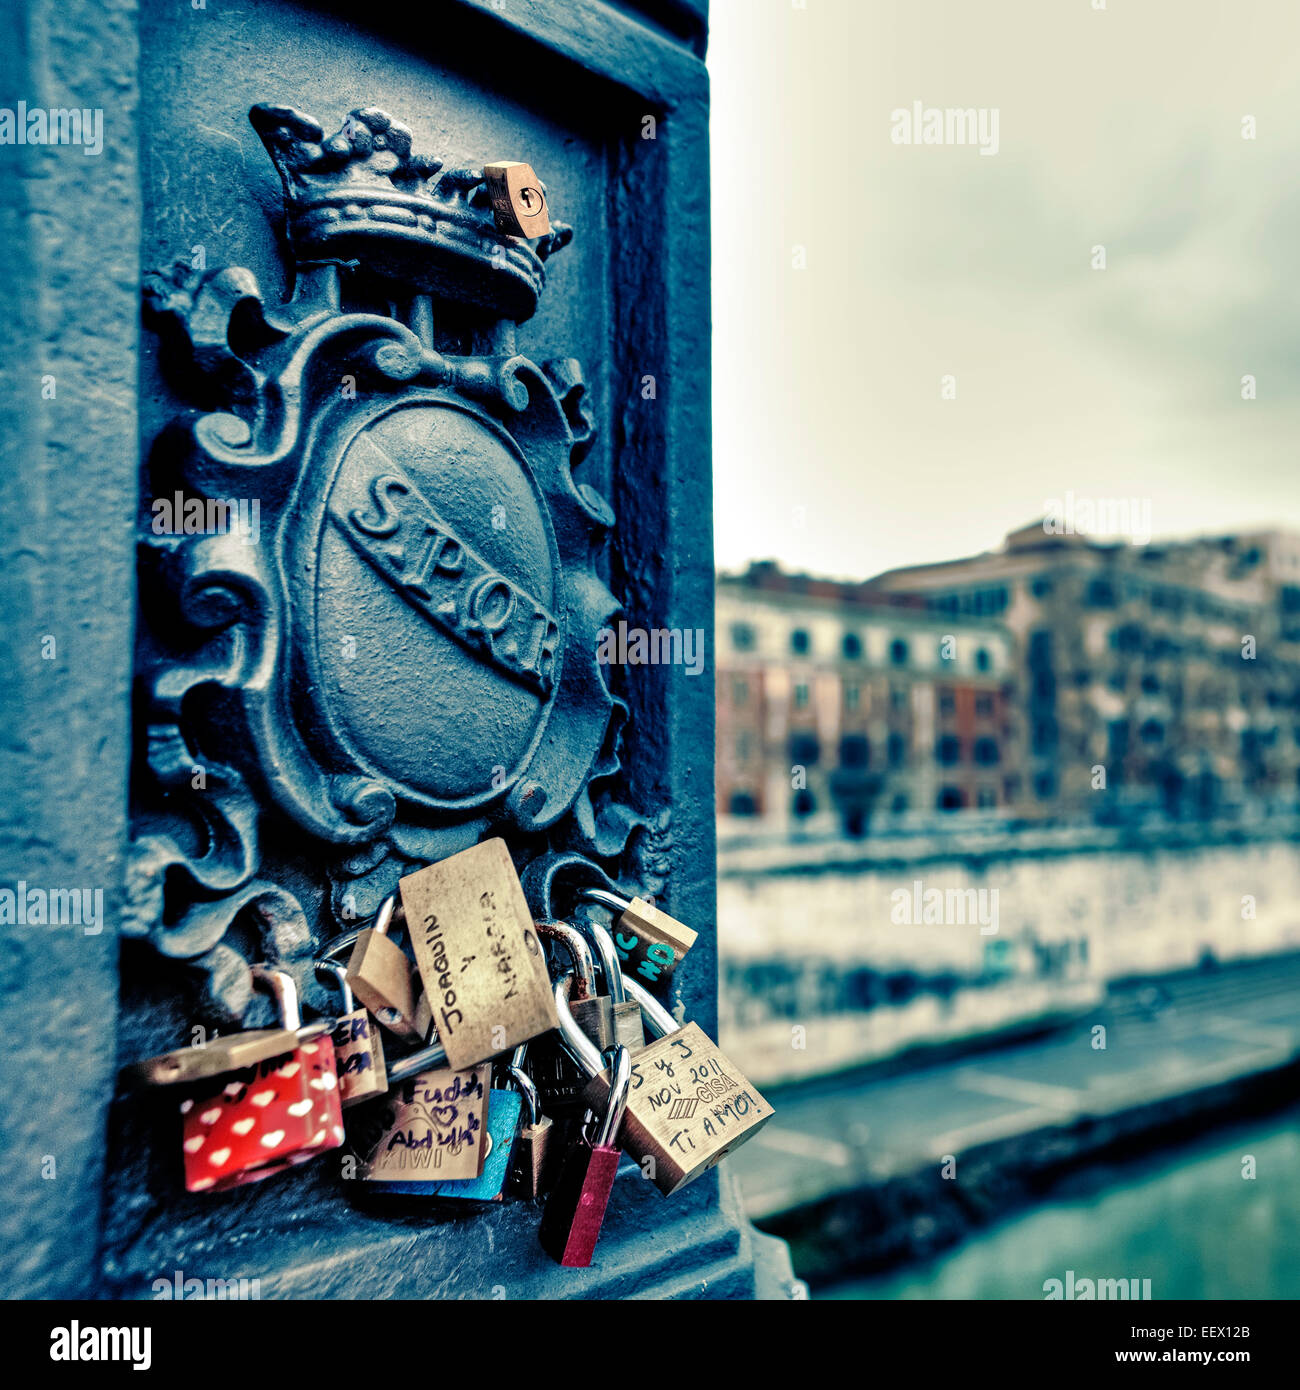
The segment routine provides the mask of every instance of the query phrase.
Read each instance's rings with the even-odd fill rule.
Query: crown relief
[[[289,247],[297,264],[342,263],[399,284],[408,291],[464,303],[519,321],[532,316],[545,283],[545,260],[572,240],[572,227],[555,222],[546,235],[530,240],[499,231],[482,169],[447,169],[441,159],[414,151],[412,130],[377,107],[352,109],[336,134],[327,138],[319,121],[291,107],[258,103],[248,117],[281,176]]]

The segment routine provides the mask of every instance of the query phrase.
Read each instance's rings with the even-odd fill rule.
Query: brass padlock
[[[570,958],[574,975],[574,985],[568,1002],[572,1016],[595,1046],[602,1052],[614,1043],[614,1017],[612,996],[598,994],[594,957],[585,937],[575,927],[563,922],[536,923],[536,930],[544,941],[560,946]]]
[[[534,1199],[546,1194],[553,1179],[558,1146],[553,1143],[556,1128],[552,1119],[541,1112],[537,1088],[525,1068],[527,1044],[522,1044],[515,1050],[508,1068],[509,1077],[519,1091],[522,1101],[521,1123],[509,1177],[509,1191],[514,1195]]]
[[[645,899],[636,896],[630,900],[602,889],[584,888],[578,894],[579,899],[603,905],[618,914],[612,928],[613,940],[626,973],[638,977],[654,987],[662,988],[698,938],[698,934]]]
[[[386,1093],[388,1086],[386,1064],[378,1029],[367,1009],[356,1007],[344,968],[334,961],[322,960],[315,962],[316,973],[333,976],[342,994],[343,1010],[332,1033],[341,1104],[345,1108]]]
[[[503,839],[490,839],[401,879],[399,885],[413,947],[433,1013],[433,1025],[453,1070],[464,1071],[558,1026],[542,949],[518,876]]]
[[[379,908],[372,926],[359,932],[347,966],[346,979],[350,988],[382,1025],[401,1037],[423,1041],[428,1037],[431,1021],[428,1003],[420,988],[420,980],[411,961],[388,935],[397,909],[397,895],[390,895]]]
[[[331,1032],[334,1020],[322,1020],[301,1026],[295,1015],[289,1020],[295,1025],[270,1029],[248,1030],[171,1051],[122,1068],[118,1078],[126,1086],[179,1086],[190,1085],[246,1068],[290,1052]]]
[[[395,1084],[387,1096],[358,1113],[349,1133],[360,1162],[360,1175],[372,1191],[419,1194],[445,1182],[474,1180],[482,1174],[486,1153],[488,1088],[492,1068],[485,1064],[464,1073],[441,1068],[422,1071]]]
[[[614,1041],[629,1048],[633,1054],[646,1044],[641,1005],[628,997],[615,943],[610,932],[600,924],[589,920],[579,920],[576,925],[587,941],[599,961],[611,1004]]]
[[[493,209],[497,229],[505,234],[531,239],[549,234],[551,229],[545,194],[540,181],[529,164],[515,161],[500,161],[484,165],[484,178]]]
[[[644,988],[627,979],[627,991],[642,1004],[645,1021],[656,1038],[632,1058],[631,1091],[620,1137],[622,1148],[638,1161],[661,1193],[669,1195],[707,1171],[740,1144],[752,1138],[774,1113],[773,1108],[706,1034],[693,1022],[680,1027]],[[591,1108],[603,1106],[610,1089],[609,1073],[602,1070],[589,1085],[583,1097]],[[570,1026],[564,1017],[564,998],[557,984],[556,1001],[561,1017],[561,1036],[570,1040]]]

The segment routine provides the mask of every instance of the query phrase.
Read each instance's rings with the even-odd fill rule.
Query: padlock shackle
[[[602,1055],[576,1022],[571,1011],[570,997],[575,976],[571,970],[559,975],[554,984],[554,997],[559,1023],[559,1037],[564,1048],[588,1077],[596,1077],[604,1067]]]
[[[349,1014],[355,1011],[355,998],[348,982],[345,968],[332,960],[320,959],[314,962],[314,968],[317,975],[329,975],[334,979],[340,989],[344,1013]]]
[[[608,1148],[614,1146],[625,1115],[630,1094],[631,1071],[632,1063],[630,1050],[624,1045],[619,1044],[606,1050],[602,1056],[602,1064],[608,1068],[610,1079],[610,1088],[594,1134],[589,1138],[593,1148]]]
[[[631,905],[629,900],[605,889],[587,887],[579,889],[576,896],[579,901],[589,901],[609,909],[620,914],[628,909]]]
[[[363,930],[372,929],[382,936],[386,936],[400,906],[395,893],[386,898],[374,915],[366,921],[371,925],[351,929],[327,941],[320,949],[320,957],[326,961],[351,949],[359,939]]]
[[[527,1116],[527,1127],[537,1126],[540,1109],[540,1100],[537,1088],[531,1077],[522,1067],[512,1062],[507,1068],[507,1074],[520,1093]]]
[[[256,964],[250,968],[255,989],[259,985],[274,998],[282,1029],[296,1031],[302,1026],[297,987],[292,975],[264,964]]]
[[[335,957],[351,950],[355,945],[360,936],[362,929],[357,928],[330,939],[320,949],[320,960],[331,961]]]
[[[447,1054],[440,1043],[435,1042],[386,1067],[389,1085],[407,1080],[424,1071],[447,1066]]]
[[[389,929],[401,907],[397,893],[392,893],[385,898],[376,912],[373,919],[372,928],[378,936],[387,936]]]
[[[670,1033],[678,1030],[680,1026],[672,1016],[648,990],[633,978],[623,974],[623,984],[630,997],[640,1005],[644,1021],[657,1038],[661,1038]]]
[[[612,935],[606,927],[588,919],[577,919],[575,924],[599,960],[606,985],[606,991],[616,1005],[628,1002],[615,943]]]
[[[584,988],[584,997],[596,998],[598,991],[594,957],[583,934],[567,922],[554,921],[536,924],[537,933],[546,940],[557,942],[564,947],[572,962],[573,967],[572,974],[581,981]]]

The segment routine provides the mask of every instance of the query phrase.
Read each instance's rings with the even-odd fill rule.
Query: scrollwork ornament
[[[573,235],[562,223],[534,243],[497,233],[478,170],[443,170],[441,161],[412,152],[411,131],[373,106],[352,111],[334,137],[302,112],[262,105],[250,116],[283,181],[292,295],[268,305],[253,273],[238,267],[153,273],[145,279],[145,314],[165,347],[170,376],[196,406],[162,433],[150,452],[141,518],[141,701],[147,774],[137,802],[127,932],[198,974],[202,1008],[227,1025],[239,1022],[250,1000],[247,953],[259,950],[293,966],[309,1002],[316,994],[308,963],[318,938],[371,914],[407,868],[458,851],[492,829],[529,854],[585,854],[617,875],[621,856],[641,857],[666,827],[627,806],[618,752],[626,706],[611,694],[596,656],[598,634],[620,611],[594,562],[616,519],[599,491],[572,475],[594,438],[580,363],[564,356],[536,364],[514,350],[514,327],[535,311],[549,260]],[[472,354],[434,328],[445,312],[475,324]]]

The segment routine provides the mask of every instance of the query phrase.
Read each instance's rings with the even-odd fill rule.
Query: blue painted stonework
[[[33,105],[102,109],[105,149],[3,145],[6,363],[3,589],[8,667],[1,886],[102,889],[103,928],[4,926],[3,1010],[12,1048],[0,1100],[0,1293],[145,1297],[158,1276],[257,1277],[264,1297],[786,1297],[792,1288],[785,1249],[747,1226],[723,1167],[667,1201],[633,1173],[618,1180],[594,1269],[558,1270],[537,1246],[538,1208],[516,1201],[474,1211],[349,1197],[331,1159],[220,1197],[186,1196],[180,1183],[174,1096],[114,1096],[117,1066],[189,1040],[189,1027],[264,1023],[247,965],[269,955],[294,974],[309,1006],[332,1007],[309,962],[322,941],[373,913],[403,872],[495,833],[506,837],[538,916],[565,913],[582,885],[650,892],[701,933],[669,1001],[711,1031],[715,1023],[712,681],[675,666],[602,667],[593,651],[605,623],[712,631],[706,21],[702,0],[439,5],[422,28],[399,16],[356,24],[352,8],[273,1],[233,8],[74,2],[16,5],[3,87]],[[553,233],[531,244],[497,233],[479,178],[485,161],[524,158],[545,182]],[[154,525],[176,496],[256,503],[256,537]]]

